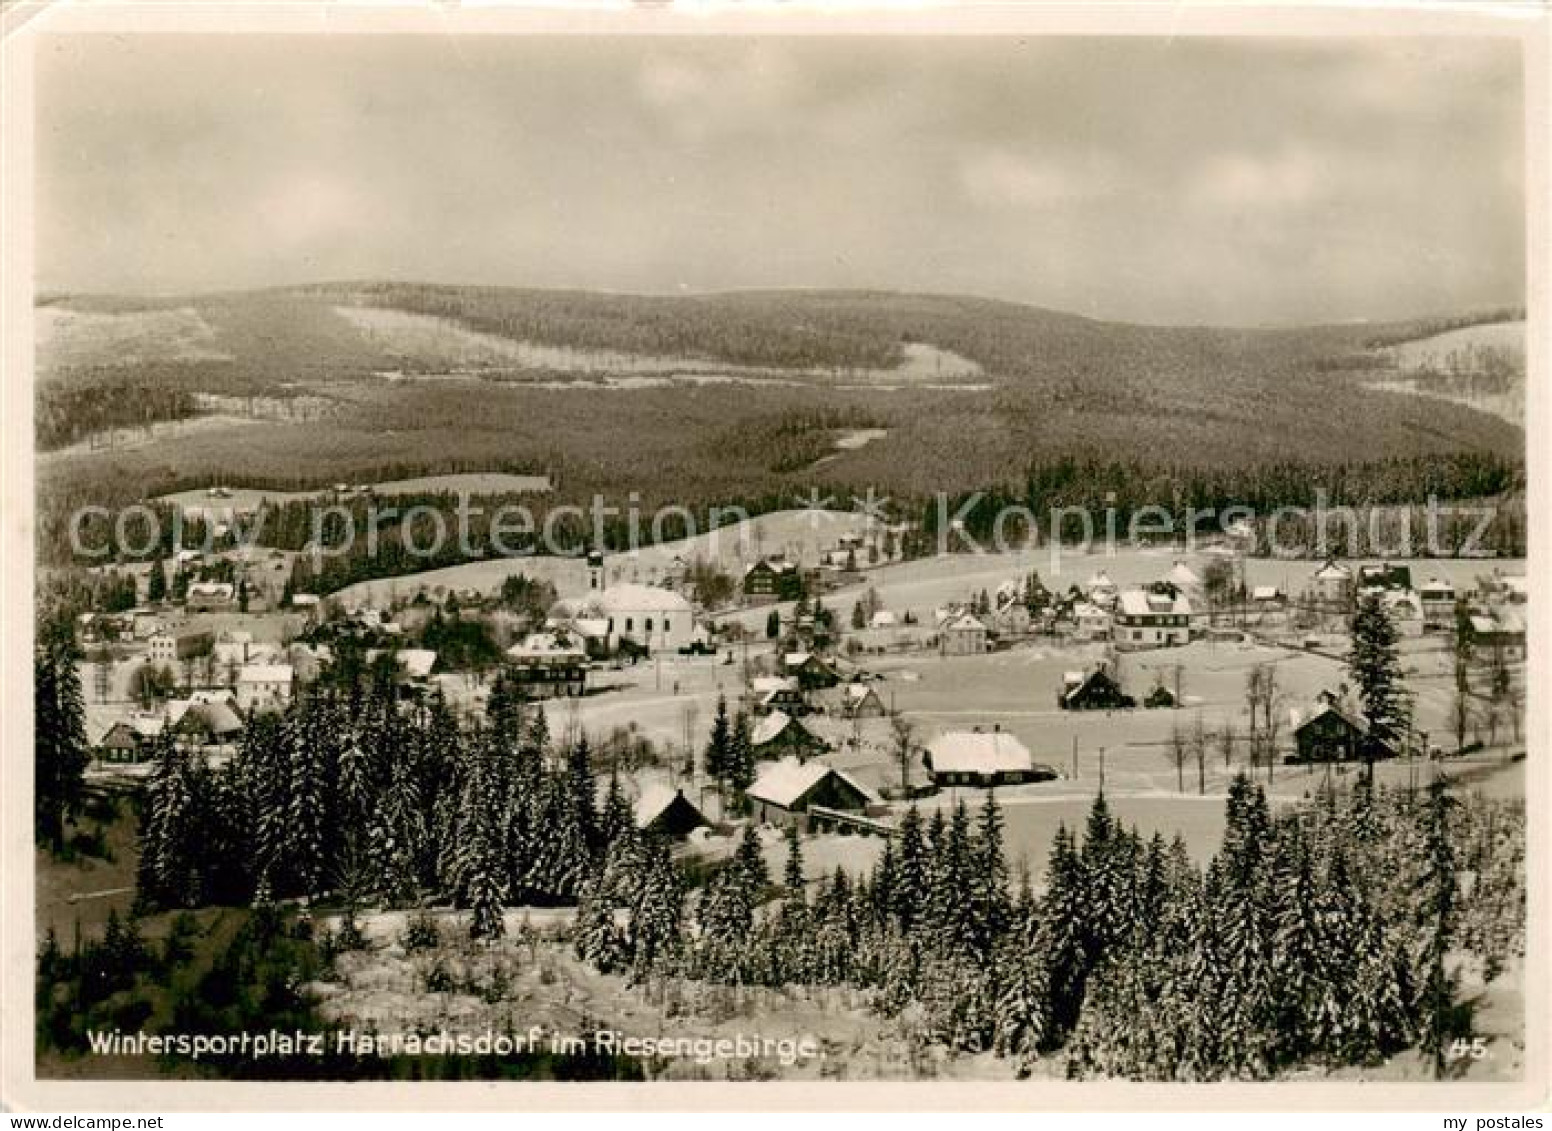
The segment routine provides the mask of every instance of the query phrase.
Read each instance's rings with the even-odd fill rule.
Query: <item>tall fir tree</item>
[[[1373,759],[1386,753],[1397,753],[1404,747],[1410,723],[1399,655],[1399,633],[1379,594],[1373,591],[1361,597],[1351,620],[1351,648],[1348,659],[1348,668],[1360,701],[1367,726],[1362,748],[1368,776],[1373,779]]]
[[[627,957],[624,937],[616,922],[613,894],[606,880],[606,868],[601,865],[584,885],[580,895],[576,919],[575,944],[577,956],[603,973],[611,973],[623,968]]]
[[[470,908],[469,935],[474,940],[496,940],[505,935],[504,907],[509,896],[502,851],[505,824],[504,795],[498,784],[498,742],[487,730],[481,730],[472,736],[464,801],[464,817],[459,833],[462,849],[458,865],[458,880],[463,902]]]
[[[57,854],[66,847],[66,823],[79,812],[84,802],[85,771],[90,759],[84,724],[84,705],[77,665],[78,653],[67,626],[51,632],[40,630],[41,641],[34,651],[34,828],[36,841]]]
[[[911,804],[901,819],[898,837],[899,853],[890,906],[901,929],[909,932],[923,914],[928,896],[929,871],[927,834],[918,806]]]
[[[406,906],[415,901],[421,891],[422,877],[420,865],[426,833],[423,808],[417,780],[410,767],[396,764],[391,769],[381,804],[372,815],[369,834],[372,860],[376,863],[377,891],[382,901],[389,907]]]
[[[706,775],[717,783],[719,791],[725,791],[732,767],[732,739],[731,724],[725,696],[719,694],[716,705],[709,739],[703,755],[703,764]]]
[[[760,892],[769,884],[769,875],[757,834],[753,825],[745,825],[744,831],[734,855],[733,866],[742,872],[752,890]]]
[[[617,773],[611,773],[606,791],[604,803],[599,816],[599,834],[605,850],[634,827],[633,811]]]
[[[1420,1038],[1422,1049],[1432,1060],[1437,1077],[1444,1076],[1455,983],[1446,966],[1446,957],[1453,943],[1457,927],[1458,888],[1457,864],[1451,838],[1451,813],[1453,805],[1443,774],[1435,775],[1419,813],[1423,849],[1421,873],[1415,890],[1416,898],[1414,917],[1419,940],[1417,960],[1418,1012],[1421,1019]]]
[[[324,709],[320,692],[307,696],[300,711],[286,720],[289,777],[288,808],[285,826],[287,837],[284,853],[287,873],[296,878],[300,894],[316,896],[324,891],[329,867],[326,842],[329,832],[326,793],[328,786],[328,736]]]
[[[158,604],[166,600],[168,589],[164,560],[158,555],[151,560],[149,569],[147,598],[149,603]]]
[[[1045,967],[1044,981],[1050,994],[1045,1036],[1053,1043],[1059,1042],[1076,1023],[1082,1004],[1090,964],[1086,925],[1089,914],[1087,874],[1065,825],[1059,825],[1048,860],[1046,893],[1039,910],[1037,933],[1037,952],[1042,955]]]
[[[1012,913],[1009,889],[1009,876],[1003,841],[1003,821],[994,790],[988,790],[979,817],[973,848],[968,889],[965,894],[969,923],[970,940],[975,953],[984,959],[990,957],[1008,927]]]
[[[603,846],[596,797],[596,783],[592,775],[590,750],[584,735],[571,748],[568,759],[567,790],[569,801],[569,819],[575,826],[576,839],[590,859],[598,854]],[[580,884],[580,877],[572,886],[573,892]]]
[[[683,886],[672,862],[667,844],[660,836],[649,836],[643,839],[638,883],[630,906],[627,947],[633,973],[639,979],[647,978],[672,962],[679,948],[683,910]]]
[[[972,870],[972,838],[970,817],[964,801],[960,800],[952,808],[951,815],[933,840],[929,878],[927,931],[931,934],[938,949],[951,952],[974,947],[973,930],[965,896],[970,886]],[[935,818],[940,817],[942,810],[937,810]]]
[[[1088,899],[1083,919],[1084,951],[1091,966],[1100,963],[1113,948],[1129,940],[1132,932],[1134,846],[1111,815],[1108,803],[1101,791],[1091,806],[1085,825],[1084,838],[1080,856]]]
[[[756,775],[756,763],[749,714],[740,708],[734,719],[729,744],[729,758],[728,781],[733,792],[735,808],[741,812],[747,811],[748,804],[745,792],[754,782]]]
[[[1273,1018],[1274,1038],[1273,1059],[1280,1065],[1297,1064],[1310,1054],[1318,1005],[1325,991],[1321,981],[1324,958],[1320,949],[1316,878],[1313,859],[1302,823],[1296,815],[1278,823],[1269,871],[1272,896],[1271,978],[1278,989]]]
[[[805,886],[800,832],[795,821],[786,828],[785,833],[787,851],[783,875],[783,884],[789,895],[801,896]]]

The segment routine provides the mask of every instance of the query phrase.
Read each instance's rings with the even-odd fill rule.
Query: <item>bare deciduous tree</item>
[[[1177,770],[1177,787],[1180,793],[1184,793],[1184,768],[1190,752],[1188,739],[1181,725],[1177,716],[1172,724],[1169,742],[1169,752]]]
[[[1238,736],[1232,720],[1226,720],[1216,736],[1218,747],[1223,756],[1224,767],[1227,772],[1231,767],[1237,744]]]
[[[914,724],[902,713],[897,711],[890,716],[890,723],[893,740],[900,767],[902,792],[909,793],[909,779],[910,761],[914,738]]]

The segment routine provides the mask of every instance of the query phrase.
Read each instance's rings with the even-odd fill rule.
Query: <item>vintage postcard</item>
[[[1547,27],[1545,8],[1075,9],[494,9],[132,5],[12,8],[5,29],[5,992],[4,1101],[11,1110],[554,1108],[1269,1108],[1539,1111],[1547,1101]]]

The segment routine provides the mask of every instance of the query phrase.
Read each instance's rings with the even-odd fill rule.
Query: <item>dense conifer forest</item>
[[[1470,1007],[1456,993],[1462,960],[1491,980],[1524,951],[1524,810],[1449,789],[1442,778],[1419,790],[1374,787],[1366,774],[1342,790],[1325,781],[1307,799],[1271,807],[1259,786],[1241,774],[1230,786],[1223,843],[1203,868],[1178,840],[1144,839],[1115,819],[1101,791],[1082,828],[1057,832],[1039,890],[1006,855],[999,800],[908,810],[871,871],[804,881],[803,840],[790,833],[781,876],[769,875],[752,830],[725,864],[686,874],[661,838],[638,831],[617,778],[600,791],[586,739],[558,737],[500,680],[484,717],[461,720],[437,700],[401,702],[386,667],[367,668],[349,654],[283,713],[253,716],[237,756],[219,769],[169,740],[159,746],[142,804],[138,891],[142,911],[284,905],[302,897],[341,916],[325,950],[364,946],[356,920],[375,909],[456,906],[469,939],[498,946],[509,906],[577,906],[569,944],[590,965],[645,987],[668,980],[747,986],[854,988],[880,1016],[904,1019],[928,1040],[956,1052],[995,1051],[1021,1073],[1054,1060],[1065,1074],[1152,1080],[1258,1079],[1309,1066],[1372,1065],[1408,1047],[1423,1050],[1443,1075],[1451,1042],[1470,1028]],[[148,961],[131,924],[112,923],[108,938],[66,958],[57,939],[44,941],[41,994],[90,1008]],[[748,729],[729,719],[718,755],[733,791],[748,780],[737,747]],[[278,941],[251,962],[312,962]],[[65,1042],[71,1029],[58,1012],[44,1015]],[[260,941],[284,938],[274,925],[254,927]]]

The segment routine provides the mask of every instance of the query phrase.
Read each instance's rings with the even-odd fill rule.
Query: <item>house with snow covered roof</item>
[[[988,627],[978,617],[968,612],[960,612],[945,619],[939,628],[942,654],[947,655],[983,655],[987,649]]]
[[[991,730],[952,731],[939,735],[928,743],[924,762],[935,785],[942,786],[961,786],[992,787],[1054,778],[1058,775],[1048,767],[1037,767],[1028,749],[1016,736],[995,727]]]
[[[294,668],[288,663],[248,663],[239,668],[235,689],[238,706],[245,711],[256,708],[281,706],[290,701],[294,677]]]
[[[1392,564],[1388,562],[1377,564],[1366,564],[1359,567],[1357,575],[1357,586],[1360,594],[1373,591],[1385,591],[1408,590],[1412,589],[1411,571],[1409,566]]]
[[[835,669],[829,662],[810,652],[794,652],[783,655],[783,669],[786,675],[797,680],[800,687],[805,690],[826,689],[834,686],[841,680]]]
[[[161,715],[140,713],[114,722],[96,743],[100,759],[107,763],[135,763],[145,760],[154,741],[161,735],[166,723],[165,717]]]
[[[645,832],[655,832],[676,839],[682,839],[696,828],[709,827],[711,823],[702,811],[684,795],[683,790],[660,784],[646,785],[632,808],[636,827]]]
[[[1346,710],[1336,702],[1323,697],[1308,716],[1297,721],[1293,731],[1296,753],[1293,760],[1299,762],[1336,762],[1357,760],[1371,754],[1379,759],[1393,757],[1399,752],[1387,745],[1381,745],[1371,738],[1368,725],[1362,717]]]
[[[1354,579],[1352,571],[1346,566],[1329,558],[1312,576],[1312,590],[1316,599],[1330,605],[1345,606],[1351,601],[1354,590]]]
[[[1425,626],[1430,629],[1447,629],[1453,626],[1457,594],[1452,582],[1432,575],[1417,591],[1422,607]]]
[[[1103,607],[1108,607],[1114,603],[1119,594],[1119,588],[1103,569],[1090,576],[1083,589],[1084,594],[1090,601]]]
[[[1177,559],[1163,580],[1178,591],[1183,593],[1199,604],[1205,589],[1202,577],[1183,561]]]
[[[203,745],[209,745],[232,741],[242,733],[243,723],[236,711],[227,701],[205,701],[173,700],[167,704],[167,724],[180,739]]]
[[[796,678],[783,676],[763,676],[754,678],[751,684],[751,692],[756,712],[764,714],[779,710],[795,717],[808,713],[809,707],[805,694]]]
[[[202,581],[189,584],[185,598],[185,606],[190,612],[203,611],[218,611],[230,609],[234,606],[236,597],[235,586],[229,582],[213,582]]]
[[[588,657],[585,645],[576,635],[563,630],[529,634],[505,651],[509,676],[528,698],[576,697],[585,694]]]
[[[1120,593],[1112,625],[1112,640],[1119,647],[1140,648],[1182,645],[1190,641],[1192,608],[1190,600],[1184,593],[1176,592],[1173,596],[1158,589],[1129,589]]]
[[[751,733],[751,747],[757,759],[778,761],[793,756],[801,762],[821,754],[827,749],[827,745],[798,719],[779,709],[773,709],[757,722]]]
[[[862,813],[877,800],[871,792],[848,774],[817,761],[800,762],[794,758],[765,766],[754,782],[745,792],[751,806],[751,816],[756,822],[783,825],[795,824],[805,831],[809,828],[811,809]]]
[[[742,584],[745,597],[773,597],[779,599],[795,599],[802,589],[802,576],[797,562],[779,554],[759,559],[745,571]]]
[[[1075,623],[1076,635],[1081,640],[1101,640],[1109,638],[1112,627],[1112,616],[1110,612],[1091,601],[1083,600],[1074,604],[1071,609],[1071,615]]]
[[[1381,591],[1381,601],[1392,622],[1401,633],[1408,635],[1414,635],[1422,632],[1425,624],[1425,607],[1418,594],[1410,589]]]
[[[155,663],[174,663],[204,655],[213,647],[214,635],[208,630],[200,629],[180,628],[176,630],[162,630],[152,635],[148,640],[148,658]]]
[[[1062,685],[1057,697],[1059,707],[1068,710],[1111,710],[1135,707],[1135,700],[1124,692],[1119,682],[1104,663],[1087,672],[1076,670],[1064,673]]]
[[[882,718],[888,713],[884,703],[876,688],[868,683],[852,682],[842,686],[840,703],[842,716],[849,719]]]
[[[1527,637],[1525,620],[1519,610],[1500,605],[1487,612],[1472,613],[1469,620],[1473,644],[1480,649],[1492,650],[1499,649],[1508,657],[1524,657]]]

